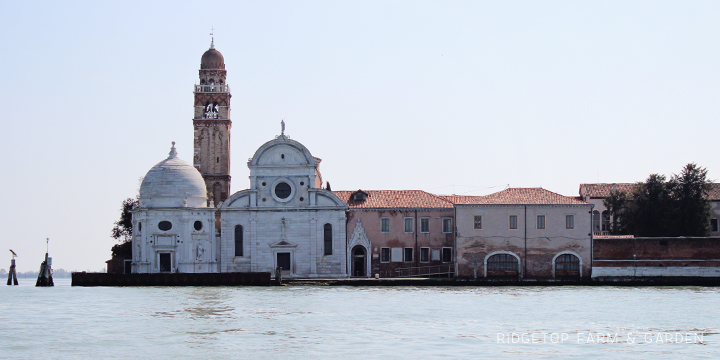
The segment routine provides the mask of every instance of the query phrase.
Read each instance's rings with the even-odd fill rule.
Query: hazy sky
[[[224,54],[232,95],[232,192],[248,187],[247,161],[258,147],[280,133],[280,120],[287,122],[287,135],[307,146],[314,156],[322,158],[321,172],[335,190],[374,189],[422,189],[437,193],[481,195],[511,187],[540,187],[574,197],[581,182],[641,182],[651,173],[673,174],[691,161],[706,167],[714,180],[720,172],[717,138],[720,91],[720,1],[658,1],[560,1],[413,1],[311,1],[147,2],[3,1],[0,5],[0,55],[2,122],[0,149],[3,155],[0,251],[0,268],[9,269],[10,247],[17,252],[19,271],[38,270],[47,236],[55,268],[99,271],[110,256],[110,232],[124,198],[136,195],[139,178],[166,156],[174,139],[180,157],[192,163],[193,84],[197,83],[200,57],[210,44],[210,28],[215,27],[215,47]]]

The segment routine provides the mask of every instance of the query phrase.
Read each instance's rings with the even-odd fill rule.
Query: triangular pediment
[[[268,245],[272,248],[280,247],[281,248],[297,247],[297,244],[295,244],[283,239],[275,243]]]

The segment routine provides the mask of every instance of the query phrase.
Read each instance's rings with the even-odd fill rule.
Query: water
[[[57,279],[55,288],[36,288],[30,278],[17,287],[0,286],[0,358],[26,359],[129,358],[195,359],[200,358],[380,358],[403,359],[448,358],[608,358],[717,358],[720,353],[720,314],[720,289],[696,287],[490,287],[472,288],[441,287],[363,288],[339,287],[220,287],[72,288],[69,279]],[[667,341],[670,337],[688,333],[702,336],[682,339],[693,343]],[[618,338],[608,338],[607,333],[618,334]]]

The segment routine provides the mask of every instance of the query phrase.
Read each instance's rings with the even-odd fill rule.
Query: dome
[[[211,48],[205,52],[202,56],[201,61],[201,69],[225,69],[224,58],[222,54],[211,46]]]
[[[140,189],[140,208],[166,207],[207,207],[207,192],[205,182],[199,171],[190,164],[177,157],[177,153],[173,143],[169,157],[152,167],[143,179]]]

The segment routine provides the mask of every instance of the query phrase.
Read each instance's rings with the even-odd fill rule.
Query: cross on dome
[[[210,32],[211,38],[211,42],[210,49],[214,49],[214,27],[211,27],[211,34]]]

